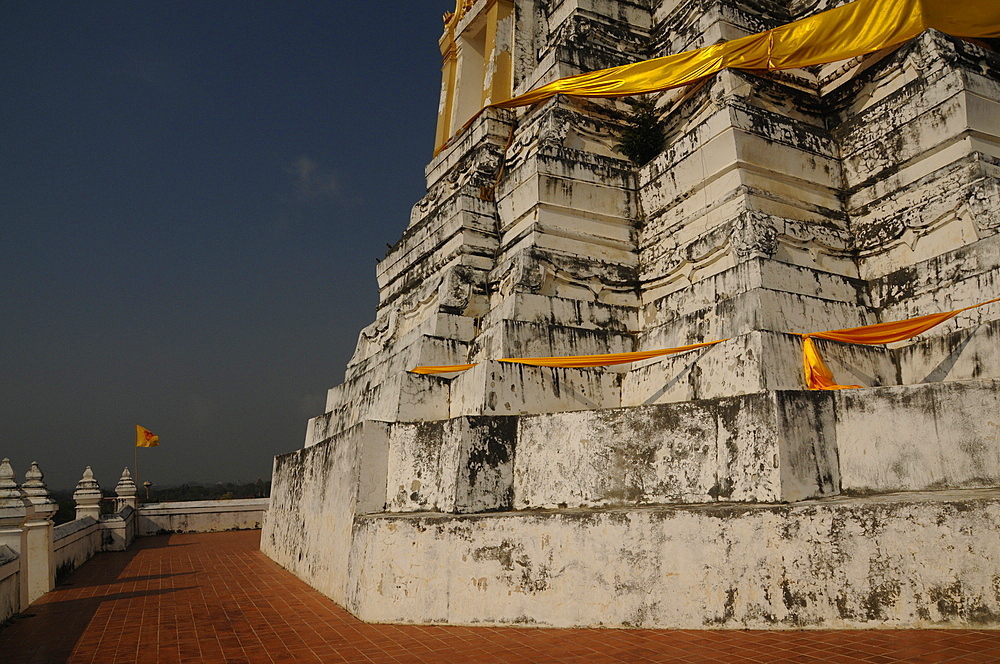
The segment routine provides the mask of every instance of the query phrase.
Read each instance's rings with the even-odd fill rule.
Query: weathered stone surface
[[[899,356],[901,383],[905,385],[930,382],[1000,378],[1000,359],[996,350],[1000,347],[1000,321],[994,320],[987,323],[948,334],[935,336],[900,349]]]
[[[648,8],[641,2],[598,0],[561,0],[557,2],[537,3],[536,38],[531,66],[534,71],[525,77],[525,83],[530,87],[562,77],[628,63],[642,58],[645,53],[651,19]]]
[[[929,384],[918,387],[891,387],[862,391],[844,391],[836,395],[836,437],[839,454],[843,490],[857,492],[905,491],[957,487],[1000,487],[1000,383],[993,381],[968,381]],[[901,436],[900,423],[905,423],[905,433]]]
[[[637,310],[633,307],[612,305],[603,303],[524,292],[513,291],[510,296],[497,296],[490,311],[484,318],[484,325],[489,325],[492,319],[503,321],[520,321],[548,326],[560,325],[573,328],[591,330],[603,330],[620,333],[634,333],[640,329]]]
[[[802,367],[802,338],[796,335],[761,331],[737,336],[710,347],[641,363],[622,377],[622,406],[629,406],[706,399],[771,390],[800,390],[806,388]],[[816,344],[830,369],[843,383],[866,386],[897,385],[898,367],[896,357],[892,351],[877,347],[842,344],[817,340]],[[670,344],[650,343],[651,348]]]
[[[621,403],[620,374],[608,371],[589,371],[581,369],[559,369],[498,362],[485,362],[452,379],[451,417],[471,415],[518,415],[618,407]]]
[[[826,395],[771,393],[732,398],[614,410],[599,410],[528,417],[521,420],[514,466],[514,507],[519,508],[589,507],[717,501],[769,502],[790,501],[837,493],[839,484],[833,433],[833,407]]]
[[[668,0],[652,3],[653,20],[656,26],[655,43],[659,44],[658,55],[666,55],[712,44],[721,40],[728,40],[763,31],[791,21],[799,17],[789,11],[786,3],[779,3],[766,0],[728,0],[708,2],[684,2],[680,0]]]
[[[342,604],[346,601],[346,586],[349,580],[347,565],[351,543],[351,534],[355,515],[384,510],[386,480],[388,436],[386,425],[375,422],[367,422],[315,445],[275,458],[270,507],[265,514],[261,544],[262,551],[281,565],[305,579],[322,592]]]
[[[375,622],[445,622],[463,624],[685,628],[839,628],[964,626],[995,627],[1000,624],[1000,602],[995,589],[1000,570],[1000,494],[995,490],[899,494],[876,498],[835,498],[783,506],[678,506],[643,509],[573,510],[458,516],[369,516],[358,520],[350,572],[356,580],[345,606],[362,619]]]
[[[55,558],[56,578],[57,582],[102,550],[102,530],[98,519],[91,516],[81,516],[74,520],[60,525],[53,528],[53,550]]]
[[[664,96],[667,144],[659,158],[636,170],[612,151],[623,104],[553,99],[526,115],[490,110],[444,148],[427,169],[429,195],[416,206],[407,232],[379,265],[381,301],[377,320],[362,332],[344,384],[330,391],[325,414],[307,436],[307,444],[365,421],[425,421],[456,415],[532,412],[517,405],[498,410],[490,405],[483,372],[458,384],[406,377],[405,371],[420,364],[453,364],[515,356],[573,355],[667,347],[712,339],[750,336],[724,364],[690,366],[685,382],[675,380],[690,362],[624,367],[622,405],[646,403],[664,387],[675,400],[799,387],[793,353],[769,354],[754,333],[819,331],[895,319],[973,303],[979,294],[999,288],[995,207],[1000,204],[1000,167],[983,137],[1000,135],[992,110],[1000,101],[1000,68],[988,52],[937,33],[929,33],[866,67],[827,68],[819,93],[806,72],[761,77],[747,72],[726,71],[689,93]],[[546,69],[543,43],[574,51],[588,48],[569,34],[600,34],[628,40],[613,24],[627,22],[634,37],[653,31],[671,43],[692,42],[727,22],[750,30],[787,18],[787,10],[764,3],[725,3],[713,7],[655,2],[651,12],[630,3],[566,1],[534,14],[519,6],[515,19],[530,30],[538,61],[513,54],[520,67]],[[826,347],[836,371],[863,385],[905,384],[912,374],[892,352]],[[996,320],[1000,307],[969,312],[927,337]],[[613,406],[602,387],[590,403]],[[538,413],[557,409],[559,404],[542,398]],[[575,33],[581,21],[603,24]]]
[[[659,156],[637,167],[616,150],[633,101],[558,98],[518,111],[487,110],[449,140],[446,134],[505,89],[518,93],[556,78],[731,39],[842,5],[848,0],[501,1],[464,3],[447,25],[439,150],[425,170],[428,194],[414,206],[406,231],[377,267],[380,299],[375,321],[362,331],[343,383],[329,390],[324,414],[309,421],[303,450],[278,457],[261,546],[270,556],[367,620],[678,627],[830,627],[999,625],[1000,495],[1000,471],[998,413],[1000,303],[972,309],[913,339],[881,347],[816,341],[836,381],[871,389],[805,392],[801,334],[866,325],[966,307],[1000,295],[1000,54],[932,31],[899,47],[853,60],[782,72],[725,71],[695,86],[656,95],[666,139]],[[497,362],[500,358],[596,354],[672,347],[723,339],[700,350],[602,369],[558,369]],[[414,366],[479,363],[467,372],[423,377],[408,373]]]
[[[517,419],[510,417],[461,417],[442,422],[431,422],[413,425],[396,424],[390,428],[390,438],[386,505],[388,510],[397,512],[432,511],[467,513],[509,510],[512,505],[512,476],[515,454]]]

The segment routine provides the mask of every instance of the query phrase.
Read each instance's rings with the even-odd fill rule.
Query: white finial
[[[99,491],[99,484],[95,478],[90,466],[87,466],[80,481],[77,484],[75,495],[76,493],[84,490],[88,491],[96,489]]]
[[[36,461],[33,461],[29,470],[25,472],[25,479],[21,487],[25,494],[29,496],[44,497],[50,495],[43,480],[44,475]]]
[[[15,473],[7,457],[0,461],[0,499],[20,499],[21,493],[17,486]]]
[[[32,505],[33,513],[28,519],[33,522],[49,521],[51,517],[58,509],[57,503],[50,498],[50,494],[43,480],[44,475],[40,469],[37,462],[32,462],[30,469],[25,474],[25,480],[20,487],[25,499]]]
[[[3,458],[0,462],[0,489],[16,488],[15,473],[9,461],[9,458]]]
[[[116,494],[120,497],[128,497],[135,496],[137,489],[134,481],[131,476],[129,469],[126,466],[116,487]]]
[[[91,467],[87,466],[80,481],[77,484],[76,489],[73,494],[73,498],[76,503],[77,511],[77,519],[86,516],[92,516],[95,518],[99,518],[100,505],[103,495],[98,482],[94,477]]]
[[[15,479],[15,474],[8,458],[4,458],[0,463],[0,529],[16,528],[21,526],[26,514],[26,505],[21,492],[18,488]]]

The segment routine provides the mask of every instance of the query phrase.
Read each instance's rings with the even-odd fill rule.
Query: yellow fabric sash
[[[618,97],[666,90],[696,82],[727,68],[780,70],[834,62],[870,53],[900,44],[930,28],[960,38],[987,38],[1000,36],[1000,0],[857,0],[851,3],[757,34],[691,51],[560,79],[508,100],[490,105],[499,108],[513,108],[538,103],[559,94],[587,97]]]
[[[803,363],[806,383],[809,389],[831,390],[863,387],[859,385],[842,385],[835,382],[832,374],[812,340],[816,338],[855,344],[874,345],[906,340],[932,328],[965,311],[996,302],[1000,302],[1000,297],[955,310],[907,319],[852,328],[800,334],[803,339]],[[537,366],[564,368],[582,368],[623,364],[710,346],[726,340],[726,339],[694,344],[673,348],[634,352],[556,357],[519,358],[504,358],[497,361]],[[438,374],[460,372],[474,367],[477,363],[440,366],[419,366],[409,371],[419,374]]]
[[[459,372],[467,370],[477,365],[479,363],[472,363],[468,364],[449,365],[433,366],[419,366],[410,370],[411,373],[422,374],[433,374]]]
[[[564,368],[583,368],[624,364],[661,356],[683,352],[716,344],[726,340],[722,339],[716,341],[694,344],[673,348],[621,353],[555,357],[517,358],[504,358],[497,361],[537,366]],[[476,365],[476,363],[442,366],[421,366],[411,369],[411,373],[428,374],[448,373],[464,371]]]
[[[855,344],[874,345],[906,340],[934,327],[965,311],[999,301],[1000,297],[953,311],[933,314],[907,319],[853,328],[803,334],[803,359],[806,382],[810,389],[832,390],[862,387],[858,385],[839,385],[833,379],[832,373],[825,364],[812,339],[817,338]]]
[[[834,381],[832,373],[823,360],[811,337],[803,334],[803,358],[805,378],[808,388],[815,390],[832,390],[864,387],[860,385],[840,385]]]

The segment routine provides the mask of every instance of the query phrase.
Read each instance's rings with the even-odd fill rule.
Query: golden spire
[[[475,3],[476,0],[456,0],[456,3],[454,11],[444,13],[443,18],[446,30],[451,27],[465,16]]]

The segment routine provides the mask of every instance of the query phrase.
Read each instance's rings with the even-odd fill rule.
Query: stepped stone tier
[[[652,162],[636,167],[615,149],[636,100],[557,97],[530,109],[485,111],[463,128],[482,106],[565,76],[673,53],[765,30],[844,3],[824,0],[469,0],[446,15],[438,151],[426,169],[427,195],[414,206],[407,230],[376,268],[380,299],[374,323],[362,330],[343,382],[329,391],[325,412],[308,423],[303,449],[275,458],[272,496],[261,543],[265,553],[366,621],[738,628],[1000,625],[1000,302],[970,310],[911,340],[884,347],[816,341],[837,381],[865,387],[832,392],[805,389],[800,333],[858,326],[956,309],[1000,295],[1000,58],[993,42],[969,43],[932,30],[896,48],[849,61],[775,73],[726,70],[696,85],[652,95],[664,123],[666,144]],[[692,352],[607,368],[561,369],[496,362],[497,358],[593,354],[657,349],[720,339],[724,342]],[[409,368],[478,362],[461,374],[417,375]]]

